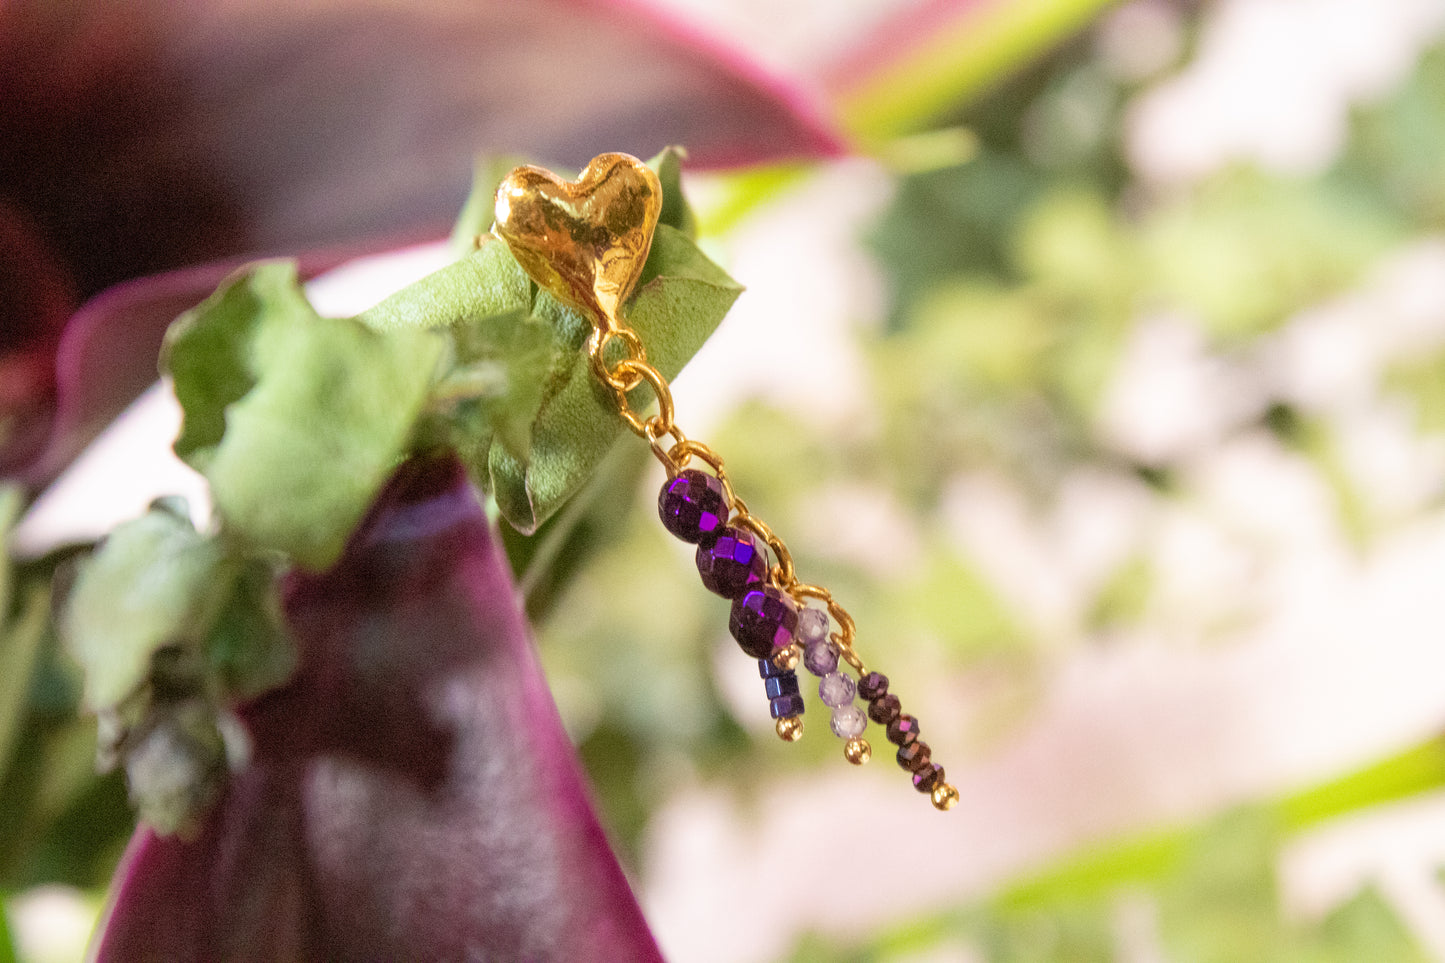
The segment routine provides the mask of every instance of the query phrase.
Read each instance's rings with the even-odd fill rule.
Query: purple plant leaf
[[[697,163],[712,164],[836,152],[840,143],[808,109],[802,94],[666,23],[639,5],[563,0],[530,1],[422,0],[400,5],[382,0],[252,0],[187,4],[183,10],[166,0],[143,0],[120,7],[98,0],[59,5],[47,0],[19,0],[0,7],[0,196],[30,216],[74,271],[82,297],[124,279],[236,254],[305,250],[349,240],[445,230],[466,192],[478,153],[519,153],[578,165],[600,150],[627,150],[646,157],[670,143],[687,143]]]
[[[9,353],[0,352],[0,373],[8,372],[10,364],[31,377],[16,387],[13,400],[0,394],[0,417],[5,416],[7,400],[23,418],[15,437],[0,439],[0,477],[12,477],[37,489],[50,481],[141,392],[158,379],[157,358],[165,331],[178,315],[203,300],[242,262],[231,261],[189,267],[115,285],[81,305],[51,343],[38,334],[31,341]],[[340,253],[317,253],[301,260],[302,276],[314,276],[345,259]]]
[[[541,675],[504,558],[459,464],[449,457],[411,462],[398,471],[337,567],[322,575],[294,575],[286,587],[287,618],[301,648],[301,667],[291,682],[247,707],[243,714],[254,741],[253,754],[194,839],[160,838],[141,828],[123,862],[96,957],[103,963],[159,959],[180,963],[204,960],[658,960],[662,959],[591,807],[580,770]]]
[[[181,7],[163,0],[114,5],[103,0],[18,0],[0,5],[0,222],[26,225],[28,256],[0,243],[0,290],[10,291],[9,278],[42,279],[72,305],[119,282],[216,260],[348,246],[357,253],[444,233],[468,189],[474,159],[481,152],[521,154],[577,166],[601,150],[627,150],[646,158],[668,143],[688,144],[694,163],[705,166],[838,153],[842,146],[802,92],[635,3],[594,0],[422,0],[400,5],[382,0],[210,0]],[[10,438],[0,440],[0,473],[43,484],[153,377],[158,327],[208,292],[204,275],[181,275],[89,305],[67,335],[58,377],[46,377],[44,359],[60,342],[53,320],[24,317],[0,336],[0,367],[9,388],[0,405]]]

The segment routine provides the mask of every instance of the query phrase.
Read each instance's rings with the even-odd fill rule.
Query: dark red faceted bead
[[[727,525],[712,539],[704,539],[696,552],[696,562],[702,582],[707,589],[728,599],[735,599],[748,590],[762,584],[767,572],[766,556],[759,546],[755,535],[746,530]]]
[[[795,602],[771,584],[747,590],[734,601],[731,611],[729,629],[745,653],[760,659],[770,657],[773,652],[792,643],[798,620],[798,612]]]
[[[869,702],[868,715],[875,722],[882,725],[886,725],[894,721],[899,716],[901,709],[900,699],[891,694],[885,694]]]
[[[931,793],[933,789],[944,781],[944,768],[938,764],[931,764],[917,770],[913,774],[912,780],[915,787],[920,793]]]
[[[887,677],[877,672],[869,672],[858,681],[857,688],[858,695],[865,700],[870,702],[884,695],[888,689],[888,681]]]
[[[913,743],[917,740],[919,733],[919,724],[915,717],[907,714],[902,714],[887,724],[886,733],[888,740],[898,746],[905,746]]]
[[[930,764],[931,760],[931,750],[927,743],[915,741],[900,748],[897,754],[897,760],[900,766],[906,770],[915,772]]]
[[[692,469],[681,472],[663,486],[659,496],[659,514],[665,527],[678,538],[691,543],[699,543],[717,534],[723,527],[730,510],[721,481],[710,474]]]

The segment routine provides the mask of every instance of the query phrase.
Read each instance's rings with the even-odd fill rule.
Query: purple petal
[[[6,320],[0,324],[0,475],[7,465],[29,460],[43,447],[47,436],[55,386],[54,355],[64,324],[76,304],[68,273],[27,218],[0,199],[0,304],[5,305]]]
[[[137,834],[125,859],[97,958],[104,963],[137,959],[198,960],[661,960],[636,901],[592,811],[578,765],[541,675],[505,562],[459,465],[449,458],[403,466],[336,568],[325,575],[292,577],[287,594],[287,615],[302,648],[302,666],[293,682],[247,709],[255,753],[194,841]]]
[[[401,5],[387,0],[254,0],[187,4],[183,10],[167,0],[142,0],[119,7],[101,0],[67,3],[62,16],[49,0],[21,0],[0,6],[0,196],[29,214],[74,271],[83,296],[130,277],[243,253],[305,250],[356,239],[444,232],[467,191],[473,160],[481,152],[514,152],[578,165],[603,150],[627,150],[645,157],[669,143],[685,143],[702,165],[836,152],[840,144],[795,90],[663,23],[641,6],[569,0],[419,0]]]
[[[668,143],[685,143],[701,167],[838,153],[841,145],[805,93],[634,3],[575,0],[414,0],[247,0],[176,5],[165,0],[145,0],[120,6],[99,0],[65,3],[63,14],[48,0],[0,3],[0,292],[15,278],[41,278],[69,304],[130,279],[224,258],[347,246],[357,252],[444,233],[468,189],[473,161],[481,152],[525,154],[578,166],[597,152],[622,149],[647,157]],[[223,268],[112,292],[85,307],[65,336],[58,378],[45,371],[60,330],[37,303],[0,337],[0,417],[10,428],[0,445],[0,473],[45,483],[154,377],[155,348],[166,321],[207,294]],[[25,249],[5,242],[11,225],[25,225]]]
[[[14,438],[0,439],[0,477],[12,477],[37,488],[49,482],[140,393],[157,380],[157,360],[164,333],[175,317],[207,297],[242,262],[222,262],[183,269],[117,285],[95,297],[70,316],[59,337],[48,341],[38,334],[26,349],[0,355],[0,375],[6,372],[11,359],[36,376],[26,397],[25,430]],[[307,278],[336,265],[348,255],[329,251],[301,259],[301,274]],[[0,415],[5,412],[3,396],[0,392]]]

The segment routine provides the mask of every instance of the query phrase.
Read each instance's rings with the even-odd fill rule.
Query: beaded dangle
[[[620,313],[644,266],[662,205],[662,188],[655,174],[635,157],[613,153],[594,157],[575,182],[565,182],[542,168],[524,166],[513,170],[497,189],[494,233],[506,243],[524,270],[540,286],[591,317],[594,326],[586,347],[593,374],[613,396],[624,423],[648,444],[668,474],[657,503],[663,524],[674,536],[697,546],[696,563],[705,588],[731,601],[730,632],[745,653],[756,659],[778,736],[789,743],[802,737],[804,705],[797,669],[799,662],[818,680],[819,699],[831,710],[831,729],[844,743],[844,757],[856,766],[869,762],[873,748],[864,736],[869,720],[883,727],[914,787],[942,811],[952,808],[960,797],[919,736],[918,719],[905,713],[886,676],[868,669],[855,648],[855,622],[826,588],[801,582],[786,544],[735,494],[721,458],[705,444],[688,439],[674,421],[673,401],[666,378],[646,360],[644,344]],[[645,384],[657,402],[657,413],[644,418],[629,400],[629,392]],[[623,356],[611,363],[603,356],[620,344]]]

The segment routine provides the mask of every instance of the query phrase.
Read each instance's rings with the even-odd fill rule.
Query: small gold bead
[[[788,742],[795,742],[803,736],[803,719],[797,716],[779,718],[776,722],[775,727],[778,737]]]
[[[852,738],[846,743],[844,754],[847,761],[854,765],[864,765],[871,759],[871,747],[867,740],[860,738]]]
[[[953,808],[959,800],[959,794],[956,788],[950,784],[942,783],[932,790],[931,796],[934,807],[940,811],[947,811]]]
[[[800,659],[799,646],[795,643],[773,653],[772,662],[775,667],[783,671],[791,671],[796,667]]]

